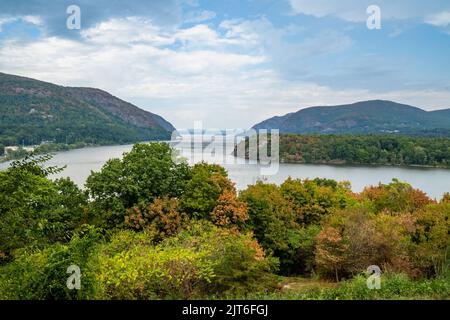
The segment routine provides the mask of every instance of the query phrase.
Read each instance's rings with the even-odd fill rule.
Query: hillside
[[[32,79],[0,73],[0,144],[10,145],[23,143],[27,145],[36,144],[48,140],[60,143],[74,143],[81,142],[97,144],[117,144],[151,140],[168,139],[174,128],[171,124],[158,115],[145,111],[131,104],[117,98],[102,90],[90,88],[77,88],[65,87]]]
[[[355,134],[382,133],[416,134],[422,132],[427,134],[436,135],[449,131],[450,133],[450,109],[428,112],[416,107],[383,100],[372,100],[347,105],[331,106],[321,106],[302,109],[296,112],[287,114],[283,116],[274,117],[255,125],[253,129],[278,129],[283,133],[292,133],[303,134],[307,133],[338,134],[348,133]]]

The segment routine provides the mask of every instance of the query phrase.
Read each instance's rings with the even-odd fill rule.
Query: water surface
[[[290,176],[294,178],[313,178],[317,177],[333,179],[339,181],[350,181],[354,191],[359,192],[366,186],[389,182],[394,178],[405,181],[427,193],[431,198],[441,198],[445,192],[450,192],[450,169],[407,167],[363,166],[343,166],[300,164],[280,164],[277,175],[262,176],[260,166],[256,164],[249,165],[233,164],[236,159],[230,155],[231,150],[226,150],[226,157],[217,159],[208,152],[203,152],[194,159],[189,158],[189,153],[184,154],[189,148],[186,144],[177,147],[188,160],[192,164],[200,159],[221,164],[228,170],[229,176],[236,184],[238,189],[244,189],[248,184],[253,184],[260,179],[279,184]],[[108,159],[121,157],[123,153],[131,151],[132,145],[123,145],[119,146],[107,146],[86,148],[57,153],[47,164],[53,166],[67,166],[66,170],[51,178],[62,177],[69,177],[79,185],[83,186],[91,171],[98,171]],[[0,169],[6,168],[9,164],[1,163]]]

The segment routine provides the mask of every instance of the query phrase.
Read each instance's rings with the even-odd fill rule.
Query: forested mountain
[[[271,118],[255,125],[253,129],[278,129],[284,133],[296,133],[300,134],[309,133],[336,134],[355,133],[359,134],[376,133],[425,134],[423,135],[447,135],[450,131],[450,109],[427,112],[419,108],[390,101],[380,100],[372,100],[346,105],[313,107],[302,109],[297,112]]]
[[[32,79],[0,73],[0,144],[10,145],[23,143],[27,145],[36,144],[48,140],[60,143],[72,143],[81,142],[97,144],[122,143],[129,143],[147,140],[168,139],[174,128],[171,124],[158,115],[142,110],[135,106],[119,99],[102,90],[90,88],[77,88],[65,87]]]

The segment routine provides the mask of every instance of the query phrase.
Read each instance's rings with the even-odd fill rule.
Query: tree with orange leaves
[[[236,193],[226,189],[220,196],[214,209],[211,213],[211,218],[212,222],[218,226],[241,230],[245,222],[249,219],[247,210],[247,206],[244,202],[240,201],[236,198]]]

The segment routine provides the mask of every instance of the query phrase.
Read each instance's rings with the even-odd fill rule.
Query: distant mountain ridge
[[[426,111],[416,107],[385,100],[371,100],[346,105],[309,107],[286,115],[273,117],[255,125],[252,129],[278,129],[283,133],[308,134],[364,134],[387,133],[398,133],[413,134],[423,132],[437,132],[441,131],[450,132],[450,109],[439,110],[435,111]]]
[[[7,144],[37,144],[42,141],[49,140],[62,143],[69,143],[82,142],[98,144],[109,144],[130,143],[147,140],[169,139],[171,134],[175,129],[171,124],[160,116],[143,110],[108,93],[99,89],[91,88],[64,87],[50,83],[28,78],[0,73],[0,143]]]

